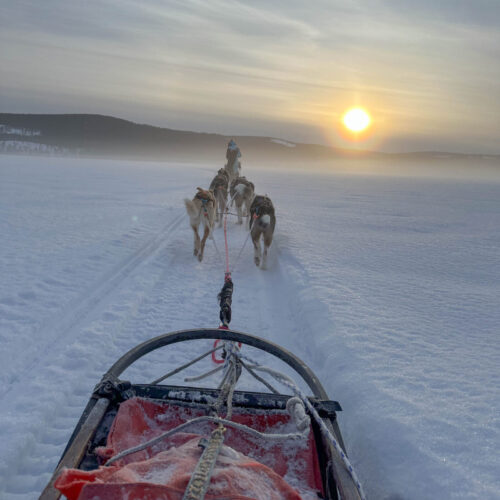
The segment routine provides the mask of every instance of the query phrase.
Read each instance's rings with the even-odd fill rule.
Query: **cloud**
[[[41,111],[62,110],[68,102],[77,101],[80,109],[105,113],[175,127],[177,120],[185,128],[210,130],[210,122],[236,133],[265,129],[269,135],[284,135],[287,122],[292,140],[317,136],[317,143],[324,139],[319,130],[332,128],[345,107],[362,103],[376,115],[380,134],[387,139],[403,131],[405,136],[442,138],[445,145],[455,135],[457,144],[468,144],[467,130],[475,129],[474,144],[490,148],[499,125],[496,110],[500,103],[500,35],[494,26],[500,19],[500,9],[496,1],[460,1],[361,0],[273,1],[238,1],[91,0],[73,3],[61,0],[19,1],[0,4],[0,61],[4,74],[0,85],[1,105],[15,111],[23,103]],[[272,134],[274,126],[281,134]]]

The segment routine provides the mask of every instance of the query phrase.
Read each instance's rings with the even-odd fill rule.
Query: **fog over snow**
[[[254,267],[250,245],[246,246],[232,276],[235,284],[232,327],[272,340],[298,355],[316,372],[332,399],[339,400],[344,410],[338,417],[350,457],[370,499],[495,499],[500,491],[500,259],[500,177],[484,180],[336,173],[253,169],[244,165],[242,173],[255,183],[257,193],[268,193],[277,208],[277,227],[267,272]],[[192,257],[192,236],[182,199],[193,196],[197,185],[207,187],[217,168],[211,165],[186,165],[1,155],[0,160],[0,263],[2,270],[0,292],[0,499],[25,500],[36,498],[49,479],[96,382],[117,358],[140,342],[171,330],[218,325],[217,294],[223,282],[223,263],[209,240],[202,264]],[[150,381],[193,356],[190,350],[180,346],[176,353],[157,355],[128,374],[133,381]],[[233,262],[246,237],[245,228],[229,221],[230,252]],[[222,249],[221,229],[215,230],[215,238]]]

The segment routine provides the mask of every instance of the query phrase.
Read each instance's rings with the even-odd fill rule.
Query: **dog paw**
[[[200,262],[201,262],[203,258],[203,254],[201,252],[198,256],[199,263]]]
[[[193,255],[196,256],[198,255],[198,249],[195,248],[193,252]]]
[[[254,260],[256,266],[259,267],[260,265],[260,259],[259,257],[255,257]]]

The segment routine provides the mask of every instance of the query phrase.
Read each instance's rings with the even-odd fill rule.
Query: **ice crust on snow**
[[[332,399],[339,400],[343,409],[338,418],[348,452],[369,498],[497,499],[500,488],[500,339],[497,332],[500,321],[500,182],[287,172],[247,168],[245,173],[259,191],[270,193],[279,215],[267,272],[254,267],[251,245],[247,246],[234,273],[233,328],[267,338],[294,352],[314,370]],[[217,295],[223,280],[223,264],[209,241],[202,264],[192,259],[192,235],[181,201],[199,185],[209,185],[215,167],[1,155],[0,160],[0,264],[2,271],[0,294],[0,499],[14,500],[36,499],[51,475],[96,382],[122,354],[139,343],[167,331],[218,325]],[[212,347],[208,341],[156,353],[123,374],[133,381],[150,381]],[[244,228],[230,222],[230,253],[234,260],[246,236]],[[209,360],[186,371],[188,377],[212,367]],[[214,233],[219,248],[223,248],[220,231]],[[249,378],[241,382],[258,391]]]

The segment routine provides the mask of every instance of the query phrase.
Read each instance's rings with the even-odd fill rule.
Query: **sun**
[[[345,113],[342,120],[346,128],[355,133],[361,132],[367,128],[371,124],[371,119],[368,113],[364,109],[360,108],[352,108]]]

